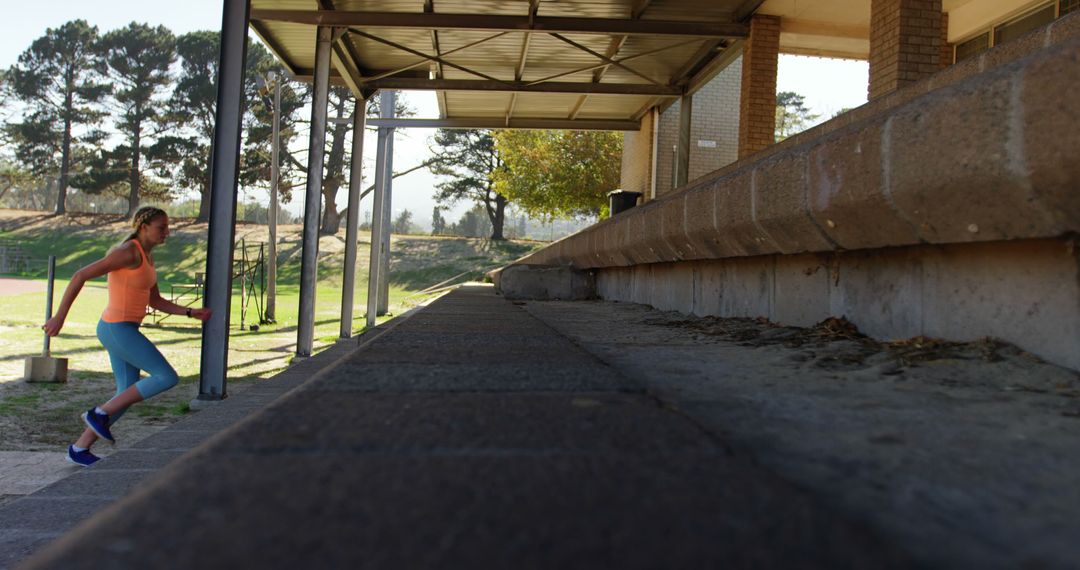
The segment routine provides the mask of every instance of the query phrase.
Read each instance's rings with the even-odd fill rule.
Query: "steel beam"
[[[241,139],[245,66],[250,0],[224,0],[214,130],[210,171],[211,201],[205,276],[204,305],[212,310],[212,317],[203,323],[198,400],[219,400],[227,397],[228,343],[232,286],[231,282]]]
[[[383,221],[382,232],[380,237],[382,255],[380,259],[381,266],[378,277],[379,296],[378,297],[377,316],[388,314],[389,279],[391,250],[392,218],[393,189],[394,139],[395,131],[393,127],[383,127],[388,129],[385,145],[385,171],[383,179],[384,194],[383,211],[382,209]],[[394,118],[394,105],[396,105],[396,92],[388,91],[391,103],[389,118]]]
[[[360,82],[365,89],[420,90],[470,91],[493,91],[527,93],[549,93],[662,96],[677,97],[683,94],[682,87],[663,85],[629,84],[579,82],[549,82],[545,83],[502,81],[443,79],[424,79],[393,77],[387,77],[382,79]]]
[[[340,338],[350,338],[352,334],[352,317],[354,302],[357,245],[360,199],[362,180],[363,146],[365,129],[366,106],[367,101],[359,97],[355,102],[353,117],[353,133],[346,228],[346,246],[342,288]]]
[[[309,138],[308,163],[302,245],[300,292],[296,355],[306,357],[312,354],[314,335],[314,313],[317,277],[318,235],[325,148],[331,47],[333,31],[326,27],[320,27],[317,32],[315,61],[316,65]]]
[[[273,21],[322,26],[360,26],[368,28],[406,28],[432,30],[491,30],[540,33],[582,33],[667,36],[726,37],[734,38],[747,37],[750,29],[746,24],[730,22],[674,21],[595,18],[459,14],[404,12],[326,11],[257,9],[252,11],[252,19],[259,21]]]
[[[675,165],[676,173],[674,188],[683,187],[688,181],[688,175],[691,135],[693,99],[691,95],[685,95],[680,99],[679,116],[679,126],[677,150],[677,160]]]
[[[385,179],[393,175],[387,167],[388,154],[386,150],[387,139],[392,136],[393,131],[386,127],[379,127],[378,131],[376,155],[375,190],[372,212],[372,226],[371,231],[366,316],[366,326],[370,328],[375,326],[379,303],[380,275],[383,266],[381,257],[389,252],[384,251],[381,237],[384,231],[384,218],[383,213],[386,207]],[[386,119],[394,118],[395,94],[391,91],[382,91],[380,95],[380,115]]]
[[[502,128],[525,129],[601,130],[624,131],[635,131],[640,129],[640,120],[604,120],[582,119],[575,120],[557,119],[537,119],[519,118],[506,121],[504,117],[457,117],[445,119],[369,119],[367,125],[383,127],[414,128],[482,129],[497,129]]]

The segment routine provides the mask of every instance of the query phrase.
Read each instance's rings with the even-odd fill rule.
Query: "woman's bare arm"
[[[56,336],[63,326],[72,305],[86,281],[105,275],[113,270],[137,266],[141,262],[141,258],[136,248],[127,243],[109,253],[103,258],[76,271],[65,290],[64,294],[55,315],[44,324],[43,328],[48,336]]]

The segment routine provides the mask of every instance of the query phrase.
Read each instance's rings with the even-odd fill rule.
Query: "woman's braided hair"
[[[133,239],[137,238],[139,229],[142,225],[150,223],[153,219],[161,215],[167,215],[164,210],[156,207],[149,206],[138,209],[132,219],[132,226],[133,230],[131,234],[126,237],[121,243],[122,244]]]

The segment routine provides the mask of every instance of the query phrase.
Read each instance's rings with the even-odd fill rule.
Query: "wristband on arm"
[[[186,316],[190,318],[191,316],[192,318],[192,311],[190,307],[186,309]]]

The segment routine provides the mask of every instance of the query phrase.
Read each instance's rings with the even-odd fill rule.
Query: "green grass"
[[[0,429],[14,431],[8,441],[30,441],[23,448],[0,441],[0,449],[31,448],[35,445],[56,445],[78,434],[80,426],[73,418],[114,390],[110,363],[96,336],[96,326],[108,297],[104,278],[87,283],[74,304],[61,333],[51,341],[51,355],[69,359],[69,382],[65,385],[21,383],[25,357],[42,354],[45,294],[38,292],[0,297]],[[391,248],[390,315],[378,319],[381,323],[432,296],[420,291],[456,276],[455,282],[480,279],[485,271],[506,264],[544,244],[532,242],[494,242],[476,239],[396,236]],[[234,393],[286,369],[295,353],[299,303],[300,227],[288,225],[280,230],[276,323],[260,325],[258,332],[240,326],[239,286],[234,287],[231,309],[228,361],[228,390]],[[128,233],[116,216],[49,217],[34,214],[13,218],[0,216],[0,239],[16,242],[35,259],[57,255],[54,303],[58,304],[73,272],[100,258]],[[170,421],[188,411],[187,403],[197,390],[201,352],[200,322],[173,315],[156,326],[148,316],[143,330],[179,373],[182,385],[132,409],[132,416],[150,424]],[[344,234],[321,237],[314,317],[315,353],[333,344],[339,337]],[[153,251],[160,291],[168,299],[171,285],[191,283],[205,269],[206,227],[174,222],[169,241]],[[359,238],[352,330],[354,335],[362,331],[366,307],[368,235],[362,233]],[[237,239],[265,240],[264,227],[243,225],[237,227]],[[38,269],[28,277],[44,282],[45,269]],[[259,322],[253,311],[244,325]]]

